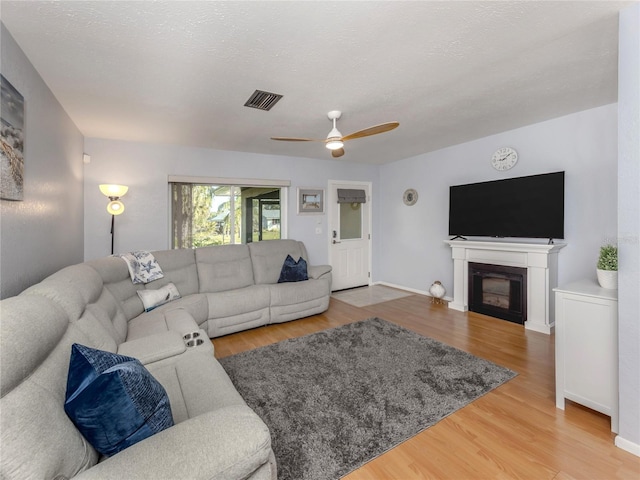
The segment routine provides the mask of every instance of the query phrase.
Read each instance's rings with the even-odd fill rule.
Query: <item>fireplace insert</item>
[[[468,302],[470,311],[484,314],[519,324],[524,324],[526,318],[527,304],[526,306],[527,288],[526,283],[527,269],[516,267],[476,263],[469,263],[469,297]]]

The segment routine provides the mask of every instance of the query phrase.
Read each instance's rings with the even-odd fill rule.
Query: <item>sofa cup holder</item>
[[[197,332],[191,332],[184,335],[183,338],[187,347],[196,347],[203,344],[204,340],[202,338],[198,338],[201,336],[200,332],[196,331]]]
[[[184,335],[183,337],[185,341],[188,341],[192,339],[197,338],[200,336],[200,332],[192,332]]]

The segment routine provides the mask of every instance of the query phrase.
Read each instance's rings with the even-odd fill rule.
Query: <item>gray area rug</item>
[[[338,479],[442,419],[515,376],[513,371],[377,318],[367,320],[293,339],[221,359],[222,364],[246,402],[267,424],[271,432],[273,449],[277,460],[279,480],[321,480]]]

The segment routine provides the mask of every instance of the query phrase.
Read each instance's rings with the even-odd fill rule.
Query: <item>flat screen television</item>
[[[563,239],[564,235],[564,172],[551,173],[454,186],[450,186],[449,221],[449,235],[456,237],[476,236]]]

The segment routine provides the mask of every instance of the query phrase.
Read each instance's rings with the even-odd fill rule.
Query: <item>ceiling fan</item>
[[[341,111],[336,110],[328,112],[327,116],[333,123],[333,127],[325,139],[295,138],[297,137],[271,137],[272,140],[301,142],[306,141],[319,141],[324,142],[327,149],[331,150],[331,154],[335,158],[341,157],[345,152],[343,147],[345,141],[364,137],[386,132],[394,129],[399,126],[399,122],[389,122],[374,126],[343,136],[338,130],[336,126],[336,122],[341,116]]]

